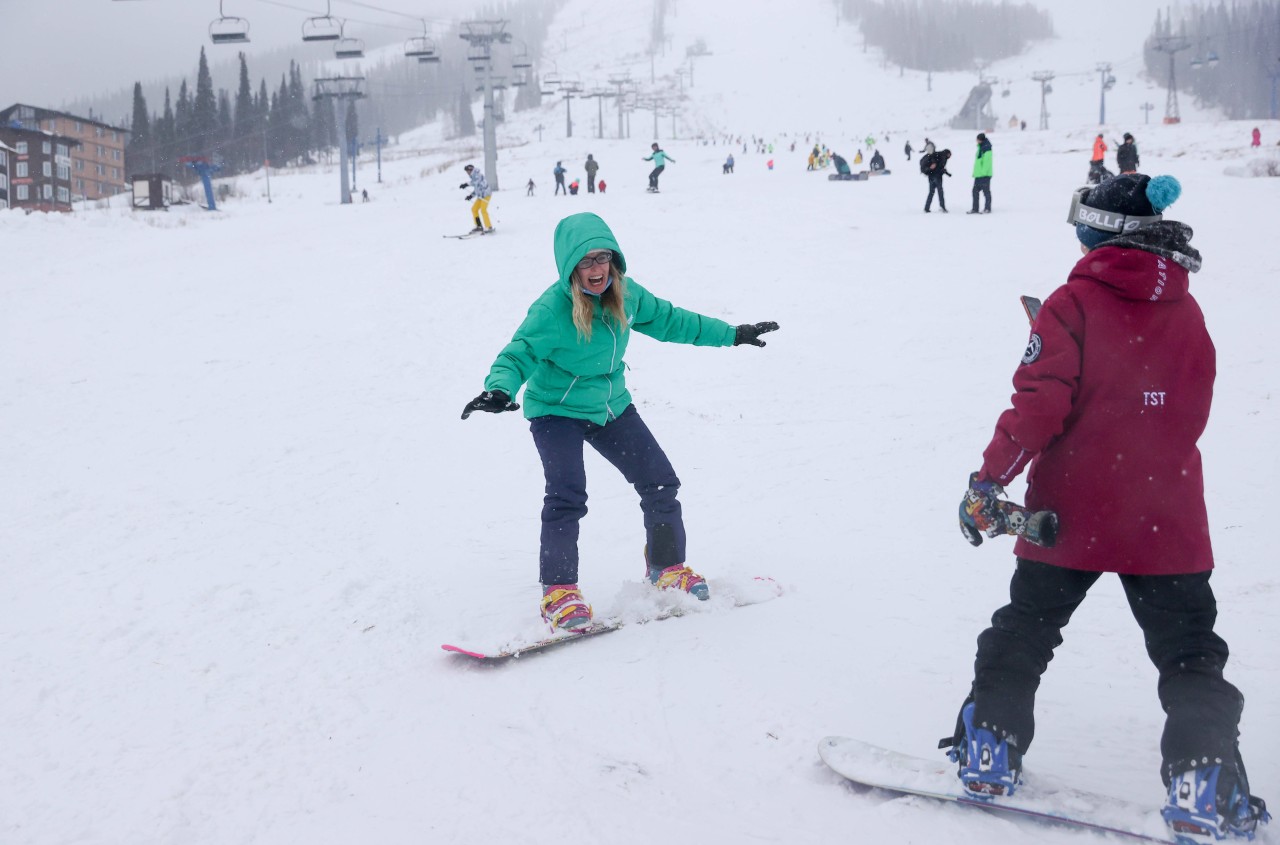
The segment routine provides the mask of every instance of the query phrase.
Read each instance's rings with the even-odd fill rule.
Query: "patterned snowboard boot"
[[[559,585],[544,585],[544,593],[540,603],[541,616],[550,626],[553,631],[577,631],[590,625],[592,620],[592,609],[583,599],[581,592],[576,584],[563,584]]]

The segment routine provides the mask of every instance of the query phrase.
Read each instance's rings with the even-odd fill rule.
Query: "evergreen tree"
[[[476,135],[476,126],[472,110],[471,94],[464,83],[460,91],[456,115],[457,137],[470,137]]]
[[[181,149],[187,151],[179,154],[188,154],[196,148],[193,139],[194,132],[193,107],[186,80],[184,78],[179,87],[175,118],[175,132],[173,140]]]
[[[162,160],[168,161],[173,155],[172,148],[176,137],[175,132],[175,116],[171,102],[170,91],[166,86],[163,111],[155,123],[154,133],[156,144],[160,149],[159,156]]]
[[[140,82],[135,82],[133,97],[133,105],[130,137],[127,156],[131,157],[136,155],[143,150],[149,150],[154,144],[147,107]],[[132,169],[134,167],[126,161],[126,166]]]
[[[234,172],[241,170],[241,163],[238,151],[233,143],[234,133],[234,121],[230,96],[225,89],[220,89],[218,93],[217,104],[216,126],[211,140],[205,144],[207,148],[219,154],[225,167]]]
[[[192,132],[197,136],[195,140],[198,148],[207,154],[210,149],[211,140],[215,138],[219,131],[219,104],[214,89],[204,48],[202,46],[199,61],[195,97],[192,106]],[[228,103],[228,117],[231,110]]]

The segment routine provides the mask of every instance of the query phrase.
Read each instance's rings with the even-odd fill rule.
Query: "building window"
[[[96,172],[99,177],[105,175],[105,170],[104,165],[100,164],[96,164]]]
[[[119,179],[120,175],[118,168],[113,167],[111,170],[111,175],[113,179]]]
[[[7,165],[8,162],[7,151],[0,149],[0,165]]]
[[[77,119],[74,123],[76,133],[78,134],[82,132],[83,129],[82,122]]]
[[[119,161],[121,158],[121,151],[118,149],[113,149],[112,154],[113,160]]]
[[[22,156],[28,154],[28,143],[24,141],[19,141],[16,145],[16,150],[18,155]]]
[[[65,157],[69,154],[69,150],[67,145],[63,144],[57,144],[57,155]]]
[[[0,191],[6,190],[8,186],[7,176],[0,172]]]
[[[59,180],[66,181],[70,179],[70,168],[66,165],[59,164],[57,168],[57,177]]]
[[[112,130],[111,136],[112,142],[119,142],[119,135],[116,130]]]
[[[84,160],[78,158],[74,160],[74,166],[77,171],[84,171]]]
[[[104,136],[104,131],[103,127],[99,126],[95,128],[95,132],[96,136],[100,138]]]
[[[96,150],[97,156],[101,158],[105,156],[104,147],[101,145],[96,145]]]
[[[51,200],[53,196],[53,189],[52,185],[48,184],[43,184],[43,198],[47,200]]]
[[[22,201],[29,200],[29,186],[24,184],[16,186],[16,199]]]
[[[52,176],[52,164],[48,161],[43,161],[42,164],[42,169],[43,175],[47,178]]]
[[[83,193],[84,189],[84,181],[81,179],[75,179],[75,187],[77,191]]]
[[[48,141],[43,141],[42,144],[42,150],[43,154],[48,155],[52,153],[52,144]]]
[[[62,203],[69,203],[70,199],[69,190],[65,187],[58,187],[57,192],[58,201]]]
[[[28,162],[18,162],[16,165],[16,170],[15,174],[17,178],[27,178],[29,175],[28,166]]]

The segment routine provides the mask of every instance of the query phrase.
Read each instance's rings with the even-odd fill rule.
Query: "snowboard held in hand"
[[[1136,805],[1121,799],[1062,786],[1049,780],[1026,776],[1014,795],[1006,797],[980,798],[966,790],[957,776],[956,764],[941,756],[936,760],[914,757],[846,737],[826,737],[819,744],[819,755],[830,768],[852,782],[902,795],[914,795],[1047,823],[1092,830],[1144,841],[1174,843],[1175,839],[1161,817],[1159,807]],[[1163,799],[1163,790],[1153,790],[1153,799]]]
[[[599,617],[589,625],[572,632],[547,633],[545,624],[540,636],[516,638],[496,647],[464,646],[445,643],[440,647],[445,651],[484,661],[496,662],[590,638],[631,625],[639,625],[689,615],[762,603],[782,595],[781,587],[772,578],[758,577],[751,579],[708,579],[712,597],[705,603],[682,593],[656,591],[650,584],[632,584],[624,588],[624,605],[637,604]],[[628,601],[628,594],[632,598],[640,601]]]

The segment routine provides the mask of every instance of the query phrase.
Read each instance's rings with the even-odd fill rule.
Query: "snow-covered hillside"
[[[575,104],[576,134],[565,140],[563,102],[503,124],[494,238],[444,240],[469,228],[460,165],[480,153],[426,126],[387,151],[381,184],[368,158],[357,176],[373,201],[341,207],[335,170],[272,174],[270,204],[260,175],[233,180],[242,195],[214,214],[186,206],[155,215],[97,208],[66,216],[0,214],[0,479],[0,667],[0,841],[6,845],[459,843],[664,842],[1080,843],[1089,836],[851,790],[816,758],[822,736],[844,733],[927,757],[951,726],[969,679],[976,636],[1006,597],[1012,542],[964,543],[955,509],[1006,398],[1027,334],[1018,294],[1048,295],[1079,255],[1065,216],[1096,128],[1096,83],[1057,87],[1052,132],[995,132],[994,214],[966,217],[972,133],[939,129],[961,102],[973,75],[934,75],[934,94],[859,51],[853,30],[795,25],[829,16],[822,0],[798,0],[762,34],[729,17],[713,39],[698,3],[679,3],[668,74],[689,38],[706,37],[714,55],[700,61],[686,124],[772,139],[772,157],[735,147],[737,173],[720,174],[727,147],[661,137],[674,159],[656,196],[644,193],[649,128],[638,112],[631,139],[594,138],[595,104]],[[779,321],[767,348],[703,349],[636,339],[627,355],[634,401],[679,470],[692,566],[714,579],[772,575],[786,590],[775,602],[639,626],[492,669],[440,652],[441,642],[493,642],[535,629],[541,468],[520,415],[457,417],[531,302],[555,277],[550,234],[564,214],[596,210],[616,231],[635,279],[677,304],[733,322]],[[1228,675],[1247,695],[1242,741],[1255,793],[1280,802],[1280,628],[1272,535],[1280,461],[1280,344],[1271,289],[1280,261],[1268,247],[1280,181],[1225,176],[1250,160],[1248,126],[1188,113],[1182,126],[1140,126],[1133,103],[1154,96],[1137,79],[1131,101],[1121,80],[1110,107],[1133,118],[1105,130],[1137,134],[1145,172],[1176,174],[1185,190],[1170,216],[1192,224],[1206,263],[1192,283],[1219,351],[1214,413],[1202,442],[1222,633],[1233,649]],[[1038,737],[1026,771],[1157,806],[1162,800],[1155,673],[1115,578],[1104,579],[1077,614],[1038,695]],[[641,574],[643,533],[632,488],[592,454],[581,585],[599,612],[626,606]],[[609,70],[609,30],[645,32],[649,8],[569,2],[552,33],[561,69]],[[888,178],[841,184],[805,170],[806,130],[838,150],[869,132],[890,133]],[[922,215],[925,182],[899,151],[927,136],[954,150],[947,214]],[[607,194],[552,197],[550,169],[561,159],[577,174],[588,152],[600,161]],[[1082,23],[1056,17],[1061,37],[1009,66],[1041,67],[1058,51],[1100,61]],[[1280,122],[1262,123],[1264,143],[1275,144]]]

